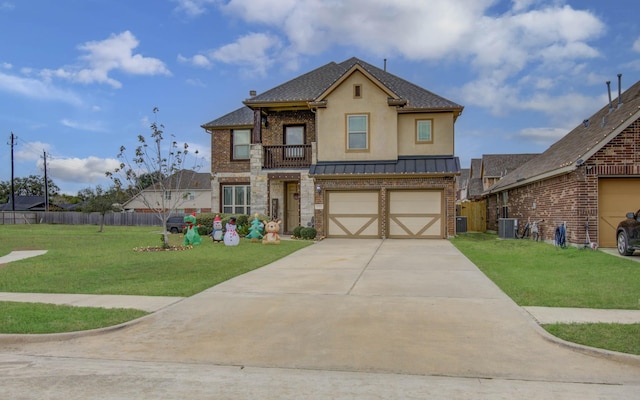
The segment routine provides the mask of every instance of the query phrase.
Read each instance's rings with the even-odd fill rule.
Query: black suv
[[[168,218],[166,225],[166,229],[167,231],[175,234],[178,233],[183,232],[183,228],[185,225],[184,221],[184,217],[180,216],[172,216]]]
[[[617,246],[618,252],[622,255],[629,256],[633,254],[635,250],[640,250],[640,209],[637,213],[630,212],[626,214],[626,219],[619,223],[616,231],[617,237]]]

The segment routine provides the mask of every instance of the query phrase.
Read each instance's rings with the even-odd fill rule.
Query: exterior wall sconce
[[[261,122],[265,128],[268,128],[269,125],[268,121],[267,116],[263,115],[261,117]]]
[[[317,183],[316,187],[316,191],[318,195],[320,195],[322,191],[322,189],[319,183],[318,185]]]

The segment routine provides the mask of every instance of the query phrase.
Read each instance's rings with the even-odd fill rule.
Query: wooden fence
[[[102,217],[100,213],[66,212],[28,212],[16,211],[15,213],[11,211],[7,212],[0,212],[0,225],[21,224],[55,224],[78,225],[100,225]],[[150,213],[110,213],[105,214],[104,224],[115,226],[162,226],[156,214]]]
[[[473,202],[467,201],[462,202],[459,206],[459,211],[457,215],[467,217],[467,231],[472,232],[485,232],[487,229],[486,220],[487,222],[486,213],[486,200]]]

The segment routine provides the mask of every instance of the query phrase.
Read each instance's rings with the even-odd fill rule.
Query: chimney
[[[610,81],[606,81],[607,89],[608,89],[609,107],[609,111],[611,111],[613,109],[612,102],[611,94]]]
[[[617,107],[619,107],[622,105],[621,94],[621,80],[622,74],[620,73],[617,74],[618,80],[618,96]]]
[[[254,90],[250,90],[249,94],[251,98],[252,97],[255,97],[257,94],[258,93]]]

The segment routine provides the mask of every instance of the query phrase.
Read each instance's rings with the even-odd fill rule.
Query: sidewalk
[[[36,293],[18,293],[0,292],[0,301],[17,302],[43,303],[84,307],[115,308],[121,308],[136,309],[151,312],[155,312],[174,304],[184,299],[183,297],[153,296],[111,295],[77,294],[58,294]]]

